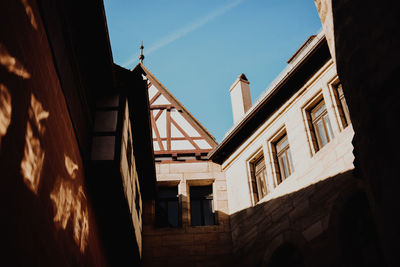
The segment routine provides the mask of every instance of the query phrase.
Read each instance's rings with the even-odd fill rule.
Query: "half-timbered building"
[[[156,158],[157,161],[174,160],[200,160],[206,158],[206,155],[216,146],[216,142],[214,138],[200,123],[155,77],[142,63],[140,66],[146,74],[148,89],[153,134],[153,145]]]
[[[204,127],[143,64],[139,63],[134,70],[140,70],[147,81],[153,137],[153,143],[156,166],[158,197],[157,201],[148,201],[144,203],[143,216],[143,266],[151,266],[164,265],[186,266],[194,263],[200,266],[207,266],[212,262],[219,266],[229,265],[231,252],[231,238],[228,214],[228,206],[225,176],[219,165],[209,161],[207,155],[217,144],[214,138]]]

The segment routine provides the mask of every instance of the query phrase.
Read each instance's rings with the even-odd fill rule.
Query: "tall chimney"
[[[249,81],[248,81],[246,76],[242,73],[232,85],[230,89],[230,92],[232,107],[234,124],[236,124],[243,116],[248,110],[251,106],[251,99],[249,85]]]

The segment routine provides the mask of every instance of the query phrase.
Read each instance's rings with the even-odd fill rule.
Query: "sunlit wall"
[[[27,0],[1,1],[0,8],[0,80],[0,150],[1,212],[2,222],[1,233],[6,263],[16,266],[77,266],[81,265],[100,266],[106,264],[101,247],[94,215],[85,183],[85,171],[73,126],[70,118],[63,91],[53,61],[52,54],[36,1]]]

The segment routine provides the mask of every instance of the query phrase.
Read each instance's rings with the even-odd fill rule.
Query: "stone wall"
[[[156,166],[158,184],[166,186],[171,185],[178,185],[178,191],[180,202],[182,220],[180,228],[159,228],[155,227],[155,202],[144,202],[143,215],[143,266],[226,266],[231,264],[231,234],[228,213],[228,208],[227,191],[224,173],[221,170],[220,166],[211,162],[183,162],[179,163],[157,163]],[[213,185],[213,202],[218,224],[207,226],[191,226],[190,219],[190,204],[189,185]]]
[[[398,177],[398,155],[399,147],[397,125],[399,110],[398,106],[399,90],[396,90],[400,73],[400,55],[398,51],[400,44],[400,19],[398,15],[400,4],[395,1],[373,2],[375,1],[324,0],[325,5],[331,5],[333,21],[328,21],[324,27],[334,34],[334,43],[338,74],[343,83],[343,87],[348,101],[354,128],[356,133],[353,141],[355,157],[355,163],[358,178],[368,181],[371,189],[370,202],[373,208],[386,263],[390,266],[399,266],[400,262],[398,255],[398,241],[400,237],[400,232],[398,226],[400,222],[398,214],[398,189],[400,185]]]
[[[234,259],[237,266],[267,266],[277,248],[284,244],[292,244],[299,249],[304,266],[340,266],[342,261],[340,252],[338,249],[340,241],[334,230],[338,223],[334,215],[335,210],[343,205],[343,193],[347,194],[350,192],[360,190],[360,186],[350,171],[311,185],[298,191],[282,196],[241,211],[231,215],[231,221]]]

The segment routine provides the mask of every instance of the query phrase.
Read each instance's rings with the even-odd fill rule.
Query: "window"
[[[215,219],[213,209],[213,199],[212,186],[211,185],[207,186],[190,186],[190,197],[191,219],[191,226],[215,225]]]
[[[158,187],[158,198],[156,202],[155,213],[156,211],[156,227],[179,227],[179,207],[178,190],[177,186],[174,187]]]
[[[288,139],[286,134],[280,138],[275,144],[276,155],[277,161],[279,168],[279,175],[277,183],[279,184],[289,176],[291,175],[294,170],[292,160],[289,144]]]
[[[266,181],[266,170],[264,156],[262,155],[256,159],[252,162],[250,167],[251,169],[252,183],[255,202],[257,202],[265,196],[267,195],[268,191]]]
[[[130,131],[131,130],[127,129],[128,135],[127,141],[126,154],[128,167],[129,173],[129,175],[131,175],[132,169],[132,144]]]
[[[329,118],[324,101],[320,100],[309,112],[311,119],[312,127],[317,141],[317,145],[316,150],[320,149],[333,139],[333,133],[330,122]]]
[[[344,96],[343,89],[341,83],[339,83],[334,86],[335,92],[338,102],[340,117],[342,118],[343,128],[348,127],[346,126],[350,124],[350,119],[349,110],[347,105],[346,100]]]
[[[140,205],[140,193],[138,184],[138,180],[135,180],[135,191],[136,189],[135,196],[135,202],[136,210],[138,214],[141,214]],[[140,218],[140,215],[139,216]]]

